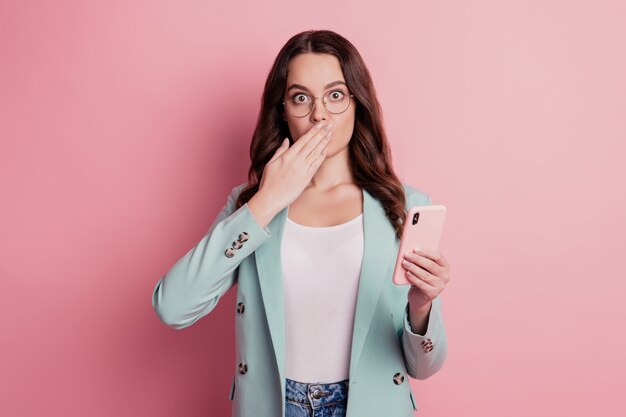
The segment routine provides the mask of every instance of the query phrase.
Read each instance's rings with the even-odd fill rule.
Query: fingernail
[[[422,251],[422,247],[418,246],[419,247],[414,248],[414,252],[419,253]]]
[[[315,128],[319,130],[320,128],[321,130],[322,125],[321,123],[317,123],[315,126]]]
[[[330,131],[332,127],[332,124],[329,124],[325,126],[325,130]]]

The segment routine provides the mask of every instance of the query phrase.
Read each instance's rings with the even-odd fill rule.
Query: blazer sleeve
[[[241,262],[272,236],[268,227],[262,228],[250,211],[247,203],[235,210],[236,198],[246,183],[233,187],[225,204],[202,239],[173,265],[157,282],[152,293],[152,304],[160,320],[165,324],[175,329],[182,329],[191,325],[214,309],[222,295],[228,291],[237,281],[238,267]],[[243,241],[239,249],[235,249],[232,257],[226,256],[226,250],[236,243],[239,238]]]
[[[430,310],[425,334],[421,335],[411,331],[408,314],[408,300],[406,304],[403,315],[403,328],[401,337],[401,341],[407,373],[413,378],[423,380],[433,375],[441,369],[447,357],[447,338],[443,321],[440,295],[432,300],[431,310]],[[433,203],[428,195],[425,205],[430,205]],[[432,349],[428,347],[432,345]]]

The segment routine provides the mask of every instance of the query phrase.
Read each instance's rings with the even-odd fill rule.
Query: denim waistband
[[[300,403],[311,406],[315,408],[326,404],[343,401],[347,401],[349,379],[330,383],[306,383],[300,382],[286,378],[286,400]]]

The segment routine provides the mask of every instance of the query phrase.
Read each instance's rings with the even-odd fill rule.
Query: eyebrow
[[[286,90],[287,92],[295,88],[304,90],[308,92],[310,92],[311,91],[307,88],[301,85],[297,84],[291,84]],[[347,86],[345,82],[340,80],[338,80],[330,83],[325,86],[324,89],[325,90],[336,85],[342,84]]]

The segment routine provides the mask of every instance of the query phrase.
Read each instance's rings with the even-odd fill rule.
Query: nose
[[[327,120],[327,111],[322,101],[322,98],[316,98],[314,101],[314,106],[312,111],[311,112],[311,116],[313,124],[323,121]]]

